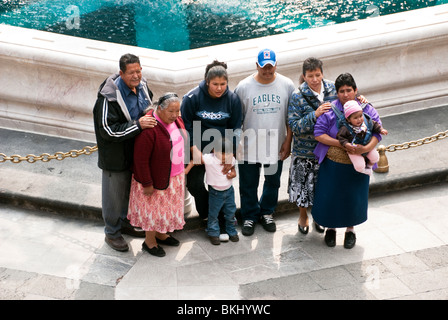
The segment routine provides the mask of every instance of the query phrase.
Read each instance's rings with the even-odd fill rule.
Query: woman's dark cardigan
[[[144,188],[152,185],[155,189],[161,190],[168,189],[171,171],[171,156],[172,144],[169,133],[160,122],[153,128],[144,130],[135,138],[133,170],[134,177],[137,182],[141,183]],[[187,137],[184,124],[181,117],[178,117],[175,123],[180,130],[185,142]],[[153,110],[150,110],[149,115],[154,117]]]

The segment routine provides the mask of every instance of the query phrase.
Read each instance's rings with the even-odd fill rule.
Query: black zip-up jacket
[[[138,121],[131,119],[130,115],[118,88],[113,81],[120,77],[118,73],[107,78],[99,87],[97,98],[93,111],[94,124],[98,150],[98,165],[100,169],[111,171],[122,171],[131,169],[133,158],[134,139],[142,130]],[[142,78],[142,86],[151,105],[153,94],[147,85],[146,80]]]

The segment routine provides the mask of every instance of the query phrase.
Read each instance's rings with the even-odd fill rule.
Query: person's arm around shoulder
[[[102,138],[108,141],[119,142],[133,138],[142,132],[143,129],[152,128],[156,125],[156,121],[157,120],[143,117],[137,120],[123,121],[123,117],[118,109],[113,107],[113,105],[104,97],[97,100],[94,110],[94,117],[99,129]]]
[[[330,110],[331,106],[330,102],[325,102],[322,104],[315,110],[305,102],[306,103],[301,104],[302,95],[297,93],[293,93],[291,97],[290,102],[288,109],[288,119],[289,125],[294,133],[298,134],[309,133],[313,133],[315,123],[316,123],[318,118]]]
[[[156,121],[155,117],[151,116],[148,114],[147,114],[138,119],[138,123],[141,129],[141,130],[153,128],[157,125],[157,119]]]
[[[146,93],[150,102],[148,107],[147,108],[146,112],[147,112],[143,117],[139,118],[138,123],[141,129],[143,130],[152,128],[157,125],[157,122],[155,118],[156,117],[150,116],[149,111],[152,106],[153,106],[152,102],[153,97],[153,93],[149,87],[147,82],[146,79],[144,81],[146,89]]]
[[[137,122],[132,120],[128,121],[123,121],[123,117],[121,111],[104,97],[99,97],[95,103],[94,112],[94,120],[99,130],[99,133],[104,140],[112,142],[120,142],[128,139],[133,138],[141,132],[141,128]]]

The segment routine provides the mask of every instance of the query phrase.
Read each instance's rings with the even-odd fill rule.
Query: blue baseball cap
[[[258,57],[257,64],[262,68],[268,63],[275,67],[276,63],[276,55],[274,51],[269,49],[264,49],[259,52]]]

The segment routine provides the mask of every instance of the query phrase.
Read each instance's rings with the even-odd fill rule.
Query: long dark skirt
[[[313,218],[319,225],[330,228],[338,228],[355,226],[364,222],[367,220],[369,185],[370,176],[355,171],[352,164],[342,164],[326,158],[320,165],[315,193],[314,205],[312,209],[312,214]]]

